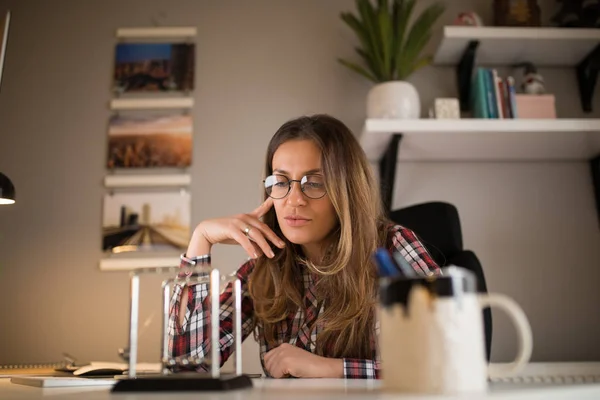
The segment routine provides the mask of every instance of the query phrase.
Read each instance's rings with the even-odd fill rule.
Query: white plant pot
[[[418,92],[412,84],[404,81],[391,81],[378,84],[371,89],[367,96],[367,118],[397,119],[419,119],[421,114],[420,105],[420,98]]]

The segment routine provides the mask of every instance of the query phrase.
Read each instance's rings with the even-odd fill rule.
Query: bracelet
[[[210,264],[211,262],[211,255],[207,254],[199,256],[190,257],[188,258],[184,252],[180,257],[181,261],[191,265],[199,265]]]

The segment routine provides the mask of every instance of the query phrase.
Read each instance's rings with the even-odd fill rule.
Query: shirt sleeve
[[[199,358],[210,357],[210,304],[208,283],[189,285],[187,298],[182,299],[183,285],[179,284],[175,285],[170,304],[168,330],[168,349],[171,357],[186,357]],[[233,314],[235,309],[232,283],[229,282],[220,297],[220,318],[219,337],[220,367],[224,364],[232,353],[232,347],[234,343],[233,328]],[[253,304],[248,292],[248,277],[254,266],[254,261],[250,261],[237,270],[237,275],[241,282],[242,290],[241,314],[242,332],[242,341],[252,332]],[[185,316],[183,323],[179,324],[179,313],[181,301],[187,301]],[[208,364],[200,364],[199,370],[208,371]],[[187,265],[182,261],[182,267]]]
[[[394,225],[391,230],[391,243],[390,250],[399,252],[419,275],[438,275],[442,272],[439,267],[432,257],[413,231],[400,225]]]
[[[344,378],[349,379],[380,379],[380,362],[372,360],[344,358],[343,361],[344,374]]]

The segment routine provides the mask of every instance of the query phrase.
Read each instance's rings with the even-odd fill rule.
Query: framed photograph
[[[494,0],[494,24],[497,26],[523,26],[534,27],[541,26],[541,12],[537,0]]]
[[[103,205],[103,221],[102,225],[103,233],[103,250],[118,253],[142,251],[172,251],[183,252],[187,247],[190,237],[190,219],[191,197],[187,191],[156,192],[118,192],[105,195]]]
[[[190,115],[174,114],[154,114],[152,115],[115,115],[109,120],[108,137],[108,154],[107,164],[108,168],[132,168],[173,167],[181,168],[190,167],[192,160],[192,119]]]
[[[114,74],[114,88],[117,93],[138,92],[191,91],[194,87],[195,49],[195,44],[183,43],[121,43],[116,46]]]

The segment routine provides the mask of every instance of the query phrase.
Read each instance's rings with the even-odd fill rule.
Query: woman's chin
[[[303,245],[312,241],[311,239],[311,235],[307,235],[306,233],[302,232],[288,232],[284,229],[282,232],[287,240],[294,244],[299,245]]]

